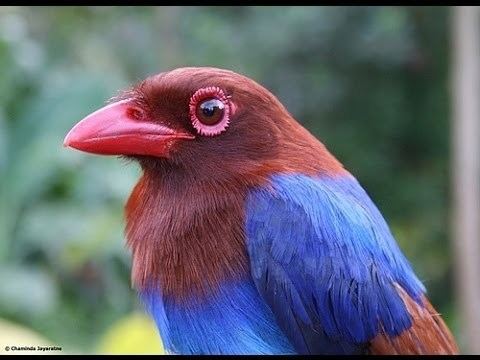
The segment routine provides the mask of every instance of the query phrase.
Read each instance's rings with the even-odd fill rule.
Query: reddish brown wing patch
[[[399,288],[399,292],[407,307],[407,308],[413,319],[413,326],[396,337],[391,338],[383,333],[379,335],[371,341],[369,352],[375,355],[416,355],[439,354],[458,354],[459,350],[451,333],[439,314],[433,307],[427,298],[423,297],[424,308],[411,299],[403,289]]]

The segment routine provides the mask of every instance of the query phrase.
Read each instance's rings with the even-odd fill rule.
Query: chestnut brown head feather
[[[177,144],[167,160],[142,156],[137,158],[144,167],[164,169],[169,166],[178,167],[184,169],[198,180],[212,180],[212,174],[216,175],[215,180],[257,172],[266,167],[280,167],[291,166],[292,160],[309,172],[317,172],[333,168],[341,168],[340,164],[324,149],[323,145],[296,122],[281,103],[266,89],[249,78],[230,71],[213,68],[182,68],[147,78],[128,92],[128,96],[134,98],[142,107],[152,121],[160,121],[170,127],[188,132],[196,137],[194,141]],[[227,130],[216,136],[203,136],[194,128],[189,112],[189,101],[196,91],[209,87],[217,87],[223,90],[235,108]],[[325,153],[325,158],[318,162],[319,153]],[[290,144],[286,149],[285,144]]]

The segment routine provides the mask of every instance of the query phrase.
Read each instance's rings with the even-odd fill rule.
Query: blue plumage
[[[162,297],[158,291],[146,291],[142,293],[142,298],[152,316],[155,320],[160,331],[164,346],[169,352],[179,354],[294,354],[295,350],[289,341],[279,328],[270,309],[260,296],[251,278],[247,276],[246,280],[222,284],[218,292],[214,293],[207,299],[200,300],[195,296],[185,302],[180,302],[170,297]]]
[[[398,284],[418,303],[425,290],[395,242],[384,219],[361,186],[351,175],[313,177],[298,175],[276,175],[272,177],[272,187],[258,188],[249,193],[246,214],[247,242],[253,277],[259,291],[272,309],[282,330],[286,332],[300,353],[346,353],[363,352],[364,344],[379,334],[380,324],[389,336],[397,335],[411,326],[412,320],[394,285]]]

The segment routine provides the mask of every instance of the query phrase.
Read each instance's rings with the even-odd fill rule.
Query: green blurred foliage
[[[72,125],[125,87],[151,74],[182,66],[214,66],[228,68],[252,77],[275,93],[294,116],[324,142],[327,146],[363,184],[387,219],[401,247],[428,288],[432,301],[456,333],[458,326],[452,296],[451,258],[448,242],[449,189],[448,138],[449,97],[448,80],[448,8],[435,7],[0,7],[0,312],[1,317],[33,329],[70,352],[92,352],[100,339],[116,321],[142,308],[130,286],[130,257],[123,244],[123,205],[139,174],[138,166],[110,158],[91,156],[62,147],[62,139]]]

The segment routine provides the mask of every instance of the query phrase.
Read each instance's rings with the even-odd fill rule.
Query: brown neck
[[[196,184],[186,178],[159,176],[155,173],[145,172],[133,191],[126,205],[126,229],[127,243],[133,254],[132,280],[135,287],[141,289],[147,286],[160,286],[164,294],[182,298],[188,295],[204,295],[217,287],[221,281],[247,272],[248,266],[244,242],[243,223],[243,207],[245,191],[232,188],[213,188],[208,184]]]

